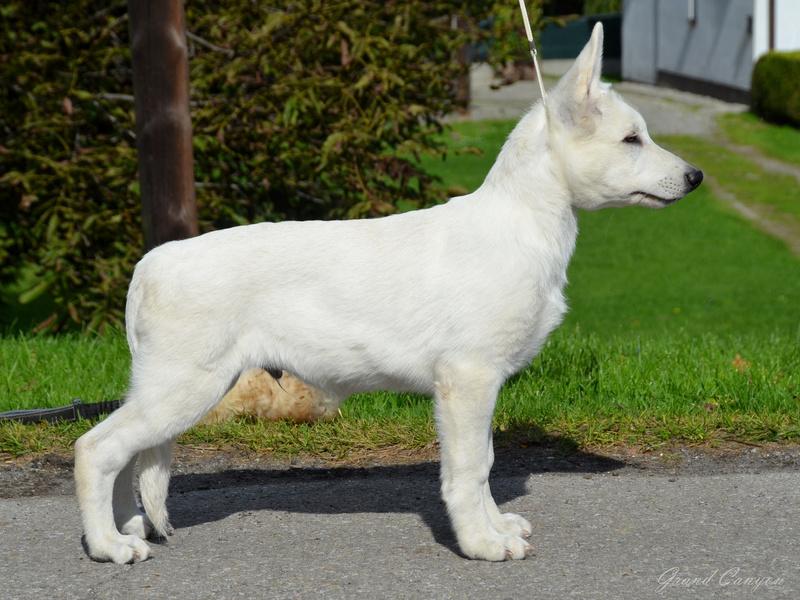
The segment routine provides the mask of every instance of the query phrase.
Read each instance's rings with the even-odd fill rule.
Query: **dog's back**
[[[564,285],[562,280],[546,281],[551,271],[521,251],[523,226],[533,215],[494,198],[485,190],[430,209],[377,219],[354,221],[265,223],[220,231],[158,247],[139,262],[130,289],[126,319],[131,350],[176,357],[205,369],[228,369],[233,375],[248,367],[267,366],[285,369],[312,383],[341,395],[372,389],[402,389],[432,393],[435,361],[468,348],[501,362],[507,360],[508,330],[519,331],[549,297],[551,287]],[[567,257],[562,257],[558,266],[562,279]]]

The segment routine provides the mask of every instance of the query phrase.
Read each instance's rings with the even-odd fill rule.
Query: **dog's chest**
[[[542,282],[532,290],[525,307],[516,307],[513,314],[509,314],[504,326],[498,331],[499,337],[497,346],[502,349],[503,355],[502,360],[506,363],[509,374],[526,367],[541,349],[548,336],[561,322],[567,310],[567,306],[563,294],[563,288],[566,282],[565,276],[562,281]]]
[[[541,349],[547,337],[561,322],[567,310],[567,305],[563,292],[567,282],[566,270],[573,250],[577,229],[570,220],[566,225],[560,240],[563,244],[551,244],[545,249],[539,248],[528,260],[528,269],[505,290],[505,302],[500,303],[495,323],[497,327],[495,341],[502,354],[501,358],[510,374],[528,365]]]

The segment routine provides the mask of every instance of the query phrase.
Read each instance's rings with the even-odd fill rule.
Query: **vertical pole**
[[[775,0],[769,0],[769,5],[768,7],[769,15],[768,48],[771,51],[775,49]]]
[[[195,236],[198,230],[194,183],[191,122],[189,108],[189,83],[183,0],[128,0],[133,69],[137,144],[145,242],[147,250],[167,241]]]

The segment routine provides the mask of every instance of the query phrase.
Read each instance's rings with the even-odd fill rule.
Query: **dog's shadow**
[[[439,496],[439,463],[433,461],[413,464],[358,467],[255,469],[232,469],[220,472],[176,474],[172,479],[168,506],[173,525],[182,528],[219,520],[238,513],[267,510],[271,511],[336,515],[358,513],[418,513],[437,542],[458,554],[457,544],[451,530],[444,505]],[[494,498],[501,505],[526,494],[526,481],[530,474],[550,472],[598,473],[616,470],[624,466],[624,462],[579,450],[570,440],[551,438],[537,431],[537,444],[518,443],[519,431],[495,435],[498,447],[490,481]],[[206,490],[217,490],[222,493],[208,494],[194,493]],[[523,437],[530,440],[530,430]]]

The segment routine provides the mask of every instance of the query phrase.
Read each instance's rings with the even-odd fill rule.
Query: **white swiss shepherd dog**
[[[370,390],[406,390],[433,395],[441,452],[441,490],[460,549],[466,557],[495,561],[524,558],[531,553],[529,521],[515,514],[499,512],[488,483],[493,457],[491,422],[498,391],[508,377],[529,365],[566,311],[563,289],[577,234],[576,210],[633,205],[661,208],[683,197],[700,183],[703,173],[652,142],[641,116],[600,80],[603,32],[599,23],[583,51],[543,104],[536,103],[513,130],[483,184],[473,193],[432,208],[368,220],[266,223],[237,227],[163,245],[148,253],[136,267],[128,293],[126,313],[127,335],[132,357],[131,381],[124,405],[76,441],[75,478],[88,552],[95,560],[130,563],[150,558],[147,535],[170,535],[166,503],[173,440],[215,406],[243,370],[256,366],[285,370],[323,390],[336,402],[355,392]],[[143,513],[137,504],[132,475],[138,457]]]

